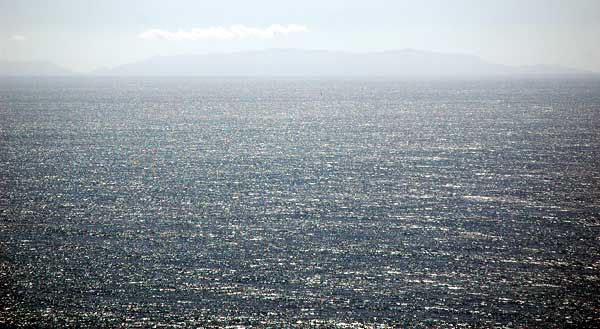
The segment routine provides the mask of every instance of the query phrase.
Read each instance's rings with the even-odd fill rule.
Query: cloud
[[[13,35],[8,39],[15,42],[22,42],[27,40],[27,38],[26,37],[22,35],[16,34],[17,35]]]
[[[151,29],[144,32],[139,35],[142,39],[157,40],[191,40],[214,39],[231,39],[254,38],[272,38],[278,35],[286,35],[291,33],[310,32],[306,26],[293,24],[285,25],[274,24],[266,28],[261,28],[249,27],[242,25],[233,25],[229,27],[225,27],[219,26],[200,29],[180,30],[174,32],[158,29]]]

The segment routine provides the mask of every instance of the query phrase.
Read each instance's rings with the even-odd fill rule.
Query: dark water
[[[465,325],[520,327],[600,327],[600,80],[419,81],[148,79],[71,79],[4,79],[0,83],[0,323],[45,326],[222,326],[226,325],[285,326],[355,326],[371,324],[438,327]]]

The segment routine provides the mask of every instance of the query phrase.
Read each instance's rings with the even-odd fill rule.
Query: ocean
[[[423,79],[419,80],[260,78],[70,78],[1,78],[0,87],[0,323],[16,326],[61,327],[221,327],[225,326],[284,327],[441,327],[464,326],[499,327],[600,327],[600,79]]]

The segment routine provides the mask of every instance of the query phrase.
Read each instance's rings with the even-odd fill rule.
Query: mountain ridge
[[[362,53],[326,50],[301,50],[283,48],[285,49],[253,50],[218,54],[214,53],[193,55],[189,54],[183,55],[156,56],[140,61],[93,72],[94,75],[137,76],[302,76],[310,77],[327,76],[380,76],[384,77],[441,76],[499,76],[522,75],[587,75],[595,73],[558,66],[547,65],[513,66],[490,63],[474,55],[455,53],[439,53],[407,49]]]

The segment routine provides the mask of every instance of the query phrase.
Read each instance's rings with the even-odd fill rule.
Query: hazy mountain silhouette
[[[63,76],[74,75],[75,73],[58,65],[48,62],[10,62],[0,61],[0,76]]]
[[[407,49],[403,50],[366,53],[352,53],[335,51],[315,50],[276,49],[272,50],[240,52],[221,54],[158,56],[134,63],[122,65],[109,69],[98,70],[93,74],[102,75],[133,76],[407,76],[495,76],[518,75],[567,75],[590,74],[586,72],[557,66],[526,66],[518,67],[489,63],[475,56],[462,54],[445,54]]]

